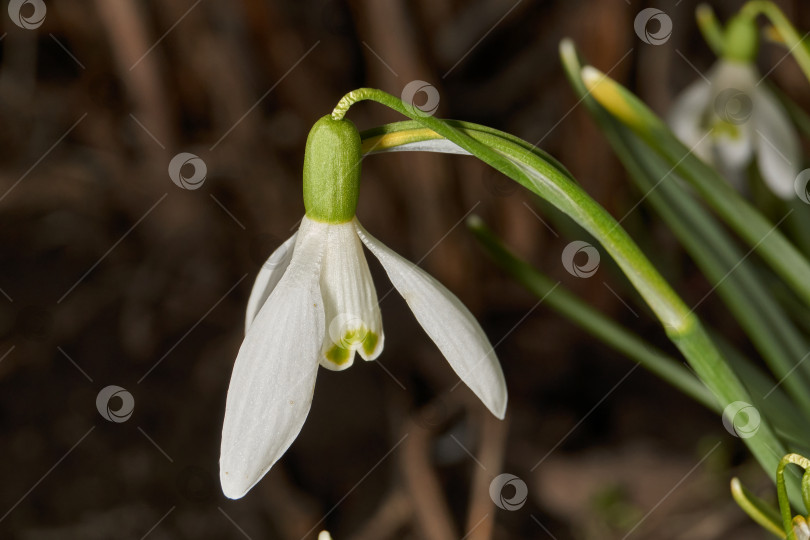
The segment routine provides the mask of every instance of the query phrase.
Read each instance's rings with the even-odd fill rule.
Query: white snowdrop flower
[[[739,190],[745,189],[745,171],[751,160],[755,158],[760,174],[773,193],[785,200],[795,196],[794,181],[801,167],[801,148],[798,135],[786,111],[764,82],[753,62],[758,49],[757,28],[752,21],[744,17],[738,17],[729,22],[727,29],[724,55],[707,74],[706,80],[701,79],[686,88],[676,100],[669,114],[669,124],[675,135],[699,157],[716,168]]]
[[[240,498],[259,481],[295,440],[310,410],[318,366],[340,371],[352,365],[356,352],[365,360],[374,360],[383,350],[384,336],[377,295],[363,250],[363,244],[379,260],[395,288],[403,296],[417,320],[458,375],[498,418],[504,417],[507,399],[505,380],[492,346],[474,317],[456,296],[420,268],[393,251],[365,230],[355,216],[360,172],[360,136],[349,120],[334,120],[328,116],[318,121],[309,134],[304,166],[304,197],[306,212],[298,231],[274,252],[258,274],[246,310],[246,334],[233,369],[227,398],[220,455],[220,478],[223,491],[229,498]]]

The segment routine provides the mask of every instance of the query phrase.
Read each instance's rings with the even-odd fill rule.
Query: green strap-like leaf
[[[631,129],[669,162],[674,170],[691,185],[737,234],[746,241],[803,300],[810,307],[810,263],[793,244],[788,241],[778,228],[746,201],[711,167],[697,157],[675,137],[663,121],[654,114],[642,101],[621,85],[590,66],[585,66],[582,78],[590,94],[615,117]]]
[[[503,244],[478,217],[468,219],[468,225],[482,246],[494,261],[537,297],[542,298],[544,303],[607,344],[640,364],[701,404],[718,413],[723,412],[716,400],[704,385],[678,361],[652,346],[608,317],[602,314],[580,299],[558,282],[554,282],[514,255]]]
[[[724,407],[736,401],[752,402],[750,395],[740,380],[723,359],[703,328],[697,317],[674,292],[615,219],[572,180],[568,174],[530,150],[531,144],[513,142],[511,136],[497,132],[463,131],[440,119],[419,114],[392,95],[373,89],[360,89],[349,93],[340,101],[332,115],[337,119],[342,118],[353,103],[364,100],[376,101],[417,121],[424,127],[451,141],[554,205],[569,216],[596,238],[616,262],[660,320],[672,342],[679,348],[697,374],[715,396],[720,406]],[[785,454],[784,447],[775,434],[767,418],[762,418],[758,430],[744,441],[764,467],[773,471],[778,461],[777,456]]]
[[[652,205],[679,239],[726,304],[731,314],[738,320],[773,372],[804,411],[804,420],[810,419],[810,394],[806,390],[810,384],[810,363],[801,363],[800,369],[796,368],[808,349],[807,341],[765,287],[752,266],[753,261],[738,249],[733,239],[716,220],[681,184],[680,179],[672,174],[672,168],[631,130],[606,113],[587,92],[580,75],[580,63],[572,44],[565,41],[561,46],[561,55],[564,67],[572,85],[607,138],[632,179],[644,194],[645,201]],[[776,380],[765,384],[765,394],[776,385]],[[786,410],[782,414],[794,416],[796,410]]]

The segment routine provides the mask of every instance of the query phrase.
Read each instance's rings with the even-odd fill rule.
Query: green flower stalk
[[[810,460],[799,454],[792,453],[786,455],[780,460],[776,469],[777,498],[779,507],[777,511],[746,489],[737,478],[732,479],[731,484],[732,495],[740,507],[757,523],[777,537],[788,540],[810,540],[810,522],[806,516],[802,515],[793,516],[793,512],[791,508],[785,476],[787,468],[791,465],[796,465],[804,469],[801,481],[801,498],[806,511],[810,511]]]
[[[770,1],[760,0],[751,0],[740,11],[740,16],[748,17],[752,19],[760,15],[767,17],[780,37],[788,51],[793,56],[806,77],[810,83],[810,45],[791,23],[777,5]]]

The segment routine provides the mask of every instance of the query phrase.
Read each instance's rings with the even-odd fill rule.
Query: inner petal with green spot
[[[715,138],[720,138],[725,137],[734,140],[739,140],[742,135],[739,126],[725,121],[717,121],[711,128],[712,136]]]
[[[353,359],[355,352],[358,348],[362,348],[363,357],[370,357],[375,353],[379,340],[379,336],[364,326],[346,331],[340,340],[340,343],[333,343],[331,347],[324,352],[325,359],[337,366],[343,366]]]

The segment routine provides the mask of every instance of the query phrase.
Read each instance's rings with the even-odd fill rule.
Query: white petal
[[[753,155],[753,143],[751,135],[750,124],[746,124],[737,126],[729,125],[726,129],[735,131],[733,136],[728,133],[723,133],[711,136],[714,142],[714,151],[717,153],[716,162],[722,169],[727,170],[732,174],[740,171],[745,168],[750,161]]]
[[[702,80],[698,80],[685,89],[676,99],[668,116],[668,123],[673,132],[682,143],[693,150],[696,155],[708,163],[712,162],[710,137],[705,137],[708,130],[704,121],[707,110],[711,105],[712,93],[711,86]]]
[[[436,344],[453,369],[495,416],[502,419],[505,413],[507,398],[506,384],[501,368],[490,342],[473,316],[460,300],[436,280],[411,262],[403,258],[368,233],[361,225],[357,223],[358,234],[369,249],[380,261],[395,287],[406,301],[420,324],[429,336]]]
[[[245,326],[245,333],[260,310],[280,280],[287,268],[293,255],[296,232],[276,249],[262,266],[256,278],[247,304]]]
[[[288,448],[299,433],[310,408],[318,365],[317,361],[324,332],[323,305],[318,282],[325,230],[322,226],[313,226],[306,220],[302,224],[295,247],[295,254],[286,272],[258,314],[244,340],[234,365],[227,397],[221,445],[220,466],[220,480],[224,494],[231,499],[240,498],[259,481]]]
[[[422,151],[438,153],[442,153],[466,155],[471,155],[470,153],[455,143],[442,137],[441,139],[435,139],[408,143],[393,147],[381,149],[372,149],[367,153],[372,154],[390,152],[413,151]]]
[[[801,147],[797,133],[788,116],[781,105],[767,89],[758,87],[754,94],[754,126],[756,130],[756,146],[758,166],[765,182],[777,196],[786,199],[795,198],[794,183],[801,166]]]
[[[333,370],[344,370],[353,364],[355,350],[367,361],[375,358],[382,352],[384,339],[381,315],[375,289],[360,241],[355,228],[356,217],[352,222],[328,226],[328,236],[321,274],[321,289],[324,300],[326,331],[323,342],[320,361],[323,366]]]
[[[723,176],[740,191],[747,189],[747,180],[746,168],[753,156],[754,146],[753,114],[755,110],[754,91],[758,76],[755,67],[750,63],[726,61],[717,62],[709,74],[712,84],[712,102],[709,112],[711,120],[714,163]]]
[[[753,157],[754,145],[751,126],[753,122],[749,121],[741,125],[725,124],[717,124],[715,131],[708,139],[712,140],[712,148],[713,160],[708,162],[714,165],[723,177],[738,191],[745,193],[748,189],[748,180],[747,167]]]

